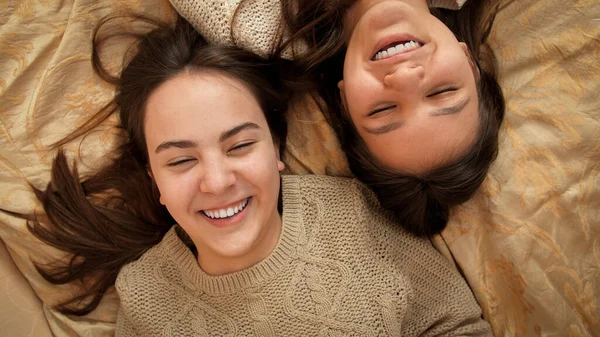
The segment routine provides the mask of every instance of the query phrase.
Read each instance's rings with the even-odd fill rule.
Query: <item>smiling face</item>
[[[198,251],[199,265],[209,274],[220,275],[248,268],[268,256],[277,243],[281,228],[281,220],[277,210],[280,181],[279,171],[284,169],[263,113],[256,99],[240,81],[215,73],[202,72],[193,74],[186,73],[178,75],[164,83],[151,94],[147,103],[145,119],[145,132],[151,172],[160,192],[160,200],[173,217],[192,239]]]
[[[466,151],[473,143],[477,133],[479,120],[478,101],[474,67],[465,44],[459,43],[451,31],[430,13],[425,0],[364,0],[356,3],[350,10],[345,19],[345,30],[351,32],[344,64],[343,80],[339,83],[342,99],[347,113],[373,156],[382,164],[388,168],[405,172],[419,173],[450,162]]]

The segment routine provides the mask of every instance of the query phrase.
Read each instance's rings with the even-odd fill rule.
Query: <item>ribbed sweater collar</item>
[[[259,263],[247,269],[240,271],[220,276],[210,276],[200,268],[196,258],[189,249],[181,240],[173,227],[166,235],[161,244],[164,248],[164,252],[168,257],[180,270],[183,276],[197,289],[210,294],[223,294],[230,293],[258,285],[275,276],[288,265],[290,260],[295,256],[299,238],[304,232],[304,227],[301,210],[301,195],[298,176],[284,175],[282,179],[283,206],[282,223],[282,229],[278,243],[270,255]]]

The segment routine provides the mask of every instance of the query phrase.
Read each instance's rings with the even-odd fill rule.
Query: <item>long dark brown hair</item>
[[[491,165],[498,153],[498,132],[504,116],[505,107],[503,95],[497,79],[495,55],[486,42],[500,4],[496,1],[469,1],[458,11],[431,8],[433,14],[450,28],[460,42],[465,42],[479,72],[477,79],[480,121],[476,140],[470,149],[455,161],[421,174],[415,174],[387,169],[375,159],[358,133],[348,114],[344,110],[337,84],[342,78],[345,53],[344,30],[344,17],[356,0],[321,1],[307,0],[283,1],[284,20],[294,35],[282,45],[281,50],[300,41],[308,45],[308,52],[296,56],[293,70],[289,74],[298,78],[296,88],[303,92],[318,93],[316,98],[334,130],[338,134],[352,173],[374,191],[383,207],[394,214],[399,224],[416,236],[430,236],[441,232],[447,224],[452,207],[463,203],[472,197],[484,180]]]
[[[146,102],[153,91],[168,79],[185,72],[215,72],[241,80],[253,94],[262,108],[275,141],[283,151],[287,129],[284,114],[287,104],[287,97],[272,62],[238,48],[208,44],[182,17],[173,26],[143,17],[129,17],[135,22],[146,22],[145,32],[131,31],[132,26],[123,24],[123,17],[112,16],[101,21],[94,34],[93,67],[100,77],[116,86],[116,94],[113,101],[93,116],[80,128],[57,144],[58,147],[85,135],[113,114],[118,114],[125,141],[116,150],[112,160],[98,171],[86,177],[79,177],[76,165],[71,169],[63,152],[59,152],[53,163],[51,180],[45,191],[35,189],[35,194],[42,204],[44,212],[28,222],[28,229],[38,238],[54,247],[69,253],[70,260],[50,265],[35,265],[41,275],[52,284],[75,284],[81,290],[71,298],[55,307],[63,313],[81,315],[88,313],[96,307],[104,293],[113,285],[122,266],[137,259],[150,248],[158,243],[175,222],[165,207],[160,204],[156,187],[147,173],[148,157],[143,128]],[[119,76],[112,76],[100,60],[102,46],[113,38],[123,35],[136,38],[132,58],[126,62]]]

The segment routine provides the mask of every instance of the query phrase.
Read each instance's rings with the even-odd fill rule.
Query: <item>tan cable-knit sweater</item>
[[[273,45],[278,42],[281,13],[280,0],[169,0],[178,13],[192,24],[203,36],[210,43],[234,44],[263,56],[267,56],[272,49]],[[431,7],[459,9],[467,0],[426,0]],[[295,46],[295,51],[300,54],[305,50],[305,46]],[[291,58],[291,51],[287,51],[284,56]],[[284,37],[289,37],[288,32],[284,32]]]
[[[121,300],[115,336],[416,336],[492,336],[489,325],[480,318],[481,311],[466,283],[453,267],[433,248],[428,240],[413,237],[391,222],[379,208],[373,195],[357,181],[344,178],[308,176],[283,176],[283,199],[282,232],[278,243],[271,255],[249,269],[222,276],[210,276],[203,272],[191,251],[172,229],[159,244],[151,249],[139,260],[124,267],[118,277],[116,285]]]

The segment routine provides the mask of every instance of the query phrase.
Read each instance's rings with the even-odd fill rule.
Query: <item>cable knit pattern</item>
[[[361,183],[350,179],[309,175],[283,177],[283,197],[282,232],[276,248],[266,259],[245,270],[221,276],[209,276],[199,266],[196,258],[179,237],[175,226],[165,237],[160,244],[152,248],[139,260],[124,267],[118,277],[116,285],[121,301],[117,323],[116,336],[387,336],[433,336],[446,335],[492,336],[489,325],[480,318],[481,311],[466,283],[456,271],[431,245],[429,241],[412,237],[391,222],[386,213],[380,210],[373,195]]]
[[[169,0],[178,13],[187,20],[211,43],[234,44],[263,56],[268,56],[278,42],[280,37],[287,38],[290,34],[282,29],[280,24],[281,12],[280,0]],[[427,0],[430,6],[444,8],[459,9],[467,0]],[[293,46],[295,54],[300,54],[306,51],[306,46],[302,45]],[[288,59],[292,59],[292,52],[289,48],[282,55]]]

